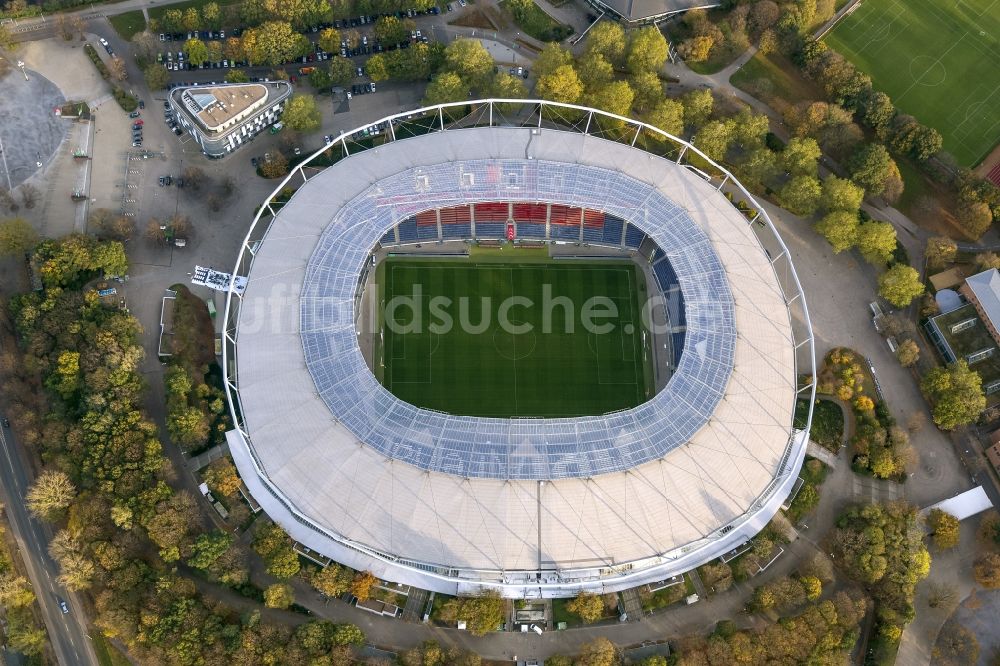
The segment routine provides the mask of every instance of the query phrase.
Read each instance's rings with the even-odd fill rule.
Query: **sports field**
[[[381,305],[383,343],[375,351],[376,376],[398,397],[415,405],[460,415],[502,417],[562,417],[599,414],[637,406],[652,396],[652,370],[647,331],[641,327],[640,294],[645,292],[641,273],[631,262],[597,262],[474,263],[472,259],[438,260],[394,258],[381,263],[377,275]],[[586,302],[594,297],[590,312],[607,316],[589,316],[587,321],[604,327],[584,326]],[[423,297],[407,301],[403,300],[417,292]]]
[[[898,108],[939,131],[944,139],[944,146],[962,165],[973,166],[983,159],[1000,140],[1000,0],[864,0],[853,14],[844,18],[824,40],[872,77],[874,87],[890,95]]]

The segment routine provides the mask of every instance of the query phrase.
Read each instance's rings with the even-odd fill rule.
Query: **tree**
[[[353,582],[353,575],[350,569],[333,563],[312,574],[310,581],[311,585],[320,593],[332,598],[338,597],[350,590]]]
[[[816,178],[818,171],[818,160],[822,153],[820,147],[814,139],[808,138],[793,137],[785,147],[781,154],[781,161],[790,176],[809,176]]]
[[[265,159],[264,163],[259,168],[261,175],[266,178],[277,178],[285,176],[288,172],[288,160],[280,151],[276,151],[270,154],[270,160]]]
[[[927,516],[927,526],[933,536],[934,544],[940,549],[945,550],[955,547],[959,542],[959,520],[954,516],[940,509],[932,509]]]
[[[960,360],[945,367],[936,367],[926,374],[921,383],[921,388],[930,398],[934,406],[932,412],[934,423],[944,430],[951,430],[959,426],[970,423],[977,419],[986,405],[986,399],[982,390],[982,380],[979,374],[969,368],[965,360]]]
[[[14,608],[27,607],[34,603],[35,596],[31,589],[31,585],[27,579],[13,572],[9,571],[0,574],[0,604],[9,608]]]
[[[599,53],[591,51],[585,53],[577,60],[575,68],[586,91],[593,91],[611,82],[614,78],[614,70],[610,62]]]
[[[631,108],[634,94],[629,85],[626,81],[613,81],[587,95],[586,99],[589,105],[595,108],[614,114],[627,117]],[[622,122],[604,118],[599,119],[605,124],[610,123],[620,127]]]
[[[711,36],[701,35],[684,40],[678,47],[678,52],[685,61],[696,62],[702,62],[708,59],[712,50],[715,45],[715,41]]]
[[[957,218],[963,229],[971,236],[978,239],[981,236],[988,230],[993,220],[993,215],[990,207],[987,203],[980,201],[961,200],[958,204],[957,213]]]
[[[276,583],[267,587],[264,593],[264,603],[268,608],[285,609],[289,608],[294,602],[294,591],[290,585],[282,583]]]
[[[306,37],[296,32],[289,23],[282,21],[269,21],[264,23],[259,27],[246,30],[242,36],[243,46],[249,61],[254,64],[276,66],[289,62],[295,58],[305,54],[310,48],[310,42]]]
[[[494,70],[494,60],[479,39],[461,38],[450,43],[445,50],[445,61],[447,69],[459,75],[469,87],[478,88],[484,85]]]
[[[223,45],[223,53],[226,59],[234,61],[241,62],[245,60],[247,56],[241,40],[239,37],[232,36],[227,38]]]
[[[241,480],[233,463],[227,458],[223,457],[209,464],[204,473],[205,481],[212,491],[226,497],[235,497],[242,484]]]
[[[40,191],[33,185],[29,183],[23,183],[20,187],[20,191],[23,205],[27,209],[32,209],[40,199]]]
[[[188,448],[203,444],[207,439],[210,427],[209,420],[199,407],[185,405],[177,409],[171,410],[167,417],[166,424],[172,440],[180,446]]]
[[[108,63],[108,69],[113,79],[117,81],[124,81],[127,77],[127,70],[124,62],[119,56],[113,56]]]
[[[652,110],[664,98],[663,84],[656,72],[643,71],[629,78],[630,85],[635,94],[634,107],[638,113],[645,114]]]
[[[208,60],[208,48],[204,42],[197,38],[193,38],[186,41],[184,45],[184,51],[190,63],[198,67]]]
[[[352,595],[362,602],[370,598],[372,588],[376,585],[378,581],[370,571],[361,571],[356,574],[351,584],[350,589]]]
[[[724,158],[732,138],[729,124],[718,121],[713,121],[704,125],[697,133],[693,140],[694,146],[703,152],[712,160],[720,161]]]
[[[134,35],[131,41],[134,48],[139,59],[149,61],[154,60],[159,49],[159,43],[156,37],[152,34],[148,32],[142,32]]]
[[[339,646],[352,646],[359,647],[365,644],[366,640],[364,634],[360,628],[353,624],[346,623],[336,625],[333,635],[333,644]]]
[[[942,666],[961,666],[971,664],[976,664],[979,660],[980,646],[975,634],[967,628],[952,620],[946,624],[938,635],[938,639],[932,651],[933,663]]]
[[[164,31],[173,33],[180,32],[183,28],[184,15],[182,11],[178,9],[170,9],[165,11],[160,21],[161,27]]]
[[[769,120],[766,115],[754,113],[748,109],[745,109],[730,119],[726,123],[732,134],[733,144],[743,151],[753,150],[764,146],[769,129]]]
[[[282,116],[282,120],[289,128],[303,132],[314,132],[320,128],[321,120],[321,114],[315,103],[315,99],[312,95],[302,94],[295,94],[288,102]]]
[[[23,218],[10,218],[0,222],[0,255],[22,255],[32,249],[38,243],[38,236],[33,227]]]
[[[495,74],[489,86],[489,93],[491,97],[513,99],[524,98],[527,94],[527,89],[520,77],[515,76],[503,71],[501,71]],[[499,108],[503,111],[511,111],[514,104],[501,104]]]
[[[436,75],[425,90],[424,105],[433,105],[442,103],[463,101],[468,98],[469,89],[467,85],[457,73],[446,71]]]
[[[330,58],[329,65],[329,74],[331,84],[339,86],[346,86],[350,84],[354,76],[354,71],[353,62],[349,59],[335,56]],[[376,79],[372,70],[372,61],[383,54],[377,54],[368,60],[368,70],[369,76],[374,81],[383,80],[385,79]]]
[[[607,638],[599,637],[588,643],[582,645],[580,654],[575,662],[575,666],[616,666],[621,663],[621,659],[617,649]]]
[[[696,129],[700,127],[706,123],[711,115],[714,103],[714,99],[709,89],[696,89],[685,94],[681,97],[681,101],[684,111],[684,121],[686,126]]]
[[[886,183],[893,175],[894,171],[898,174],[898,169],[885,147],[880,144],[872,143],[864,146],[849,160],[848,167],[853,181],[864,188],[867,193],[876,196],[882,194],[886,187]]]
[[[602,599],[598,596],[592,593],[585,591],[580,591],[573,599],[566,604],[566,610],[577,615],[587,624],[600,620],[604,613],[604,604]]]
[[[495,592],[490,591],[480,596],[461,598],[458,613],[458,619],[465,621],[467,628],[473,635],[482,636],[488,632],[497,630],[504,622],[504,600]]]
[[[735,170],[740,182],[752,190],[759,190],[763,184],[771,180],[779,172],[775,153],[768,148],[763,147],[754,150],[749,153],[736,165]]]
[[[187,561],[188,565],[201,570],[207,570],[215,564],[230,547],[233,542],[233,535],[218,530],[199,535],[192,546],[192,553]]]
[[[865,260],[874,265],[885,265],[890,261],[897,246],[897,237],[895,229],[889,222],[871,220],[861,224],[859,229],[857,242],[858,248]]]
[[[926,246],[925,255],[928,268],[932,270],[942,270],[948,264],[954,262],[957,255],[957,244],[950,238],[939,236],[928,238]]]
[[[76,489],[69,477],[63,471],[49,470],[39,475],[26,494],[25,503],[30,512],[37,517],[44,520],[52,520],[57,517],[67,508],[76,496]]]
[[[925,289],[919,278],[919,273],[913,268],[904,264],[895,264],[879,276],[878,280],[879,286],[879,294],[894,306],[900,308],[908,306],[913,299],[923,294]]]
[[[668,56],[668,43],[658,28],[654,26],[648,26],[630,32],[625,51],[625,64],[630,73],[636,74],[642,71],[657,71],[662,67]]]
[[[816,231],[822,235],[830,244],[835,253],[839,253],[854,247],[858,240],[859,222],[857,214],[845,211],[837,211],[826,214],[816,225]]]
[[[621,65],[624,56],[626,40],[624,29],[617,21],[601,21],[592,27],[588,33],[584,45],[585,51],[597,53],[614,65]]]
[[[569,51],[563,48],[557,42],[549,42],[542,50],[539,54],[534,63],[533,69],[535,74],[539,79],[549,74],[553,73],[560,67],[573,64],[573,56]]]
[[[995,589],[1000,588],[1000,553],[993,552],[989,552],[984,554],[975,561],[974,566],[974,575],[976,582],[985,588],[990,589]]]
[[[979,271],[984,271],[992,269],[996,269],[1000,270],[1000,255],[994,252],[986,252],[976,255],[976,266]]]
[[[823,191],[821,206],[828,211],[846,211],[855,213],[859,210],[864,197],[864,189],[847,179],[841,179],[830,173],[823,181]]]
[[[341,39],[339,31],[331,27],[325,28],[319,32],[317,42],[322,49],[327,52],[334,53],[339,52]],[[388,19],[384,18],[379,18],[376,24],[375,31],[376,38],[379,34],[379,26]],[[382,41],[389,42],[383,38]]]
[[[150,64],[144,70],[144,77],[147,87],[152,91],[165,89],[170,81],[170,76],[167,70],[163,67],[157,64]]]
[[[684,108],[681,103],[673,99],[664,99],[657,103],[647,116],[646,121],[650,124],[674,136],[682,136],[684,128]]]
[[[206,43],[207,55],[207,60],[210,62],[220,62],[223,58],[223,43],[216,40],[213,40]]]
[[[583,93],[583,85],[573,66],[568,64],[557,67],[552,73],[540,76],[536,83],[535,93],[539,98],[556,102],[567,103],[576,103]]]
[[[246,72],[240,69],[234,69],[227,72],[225,79],[227,83],[244,83],[249,82],[250,78],[246,73]]]
[[[789,180],[781,190],[779,194],[779,201],[783,207],[798,215],[810,215],[817,209],[822,192],[820,183],[814,176],[806,175],[798,175]]]
[[[918,362],[920,352],[919,347],[913,339],[908,339],[901,342],[897,348],[896,355],[898,362],[904,367],[912,367]]]
[[[221,13],[220,8],[217,2],[209,2],[202,6],[201,11],[201,17],[205,27],[213,30],[218,29],[221,25]]]
[[[415,28],[415,23],[409,19],[400,19],[393,16],[379,18],[376,22],[373,33],[377,40],[384,44],[395,44],[405,42],[408,40],[411,33]]]

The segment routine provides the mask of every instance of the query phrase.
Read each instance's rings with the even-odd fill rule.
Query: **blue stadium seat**
[[[545,223],[527,222],[519,222],[517,224],[517,234],[519,237],[534,238],[545,238]]]
[[[622,237],[622,231],[624,223],[621,219],[610,215],[606,215],[603,231],[603,242],[608,244],[621,245]]]
[[[434,225],[423,225],[425,226],[418,225],[416,226],[418,237],[422,240],[438,240],[438,235],[437,224]]]
[[[551,225],[550,230],[551,238],[556,239],[565,240],[578,241],[580,236],[580,229],[579,225]]]
[[[502,239],[506,238],[506,222],[477,222],[475,226],[477,239]]]
[[[631,225],[626,228],[625,241],[626,246],[637,250],[645,239],[646,237],[645,233],[640,229]]]
[[[401,244],[419,242],[420,239],[418,235],[416,222],[414,218],[410,218],[398,224],[399,239]]]
[[[604,243],[604,226],[598,227],[586,226],[584,228],[583,239],[585,242]]]
[[[442,237],[445,239],[470,239],[472,236],[470,223],[466,222],[467,223],[458,223],[442,225]]]
[[[395,240],[395,234],[393,229],[389,229],[380,241],[382,246],[394,245],[396,241]]]

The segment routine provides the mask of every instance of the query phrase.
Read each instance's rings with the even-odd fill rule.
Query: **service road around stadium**
[[[726,184],[757,211],[757,204],[727,172],[711,164],[721,178],[708,182],[702,172],[617,142],[532,119],[540,127],[502,126],[493,106],[503,101],[598,116],[602,111],[532,100],[488,100],[467,103],[489,115],[490,127],[447,127],[443,105],[409,113],[439,115],[441,131],[391,142],[353,155],[308,178],[298,167],[276,188],[272,198],[296,177],[306,181],[272,219],[269,199],[249,231],[233,273],[249,277],[246,293],[228,295],[224,318],[227,391],[236,428],[227,434],[232,455],[249,490],[273,519],[306,547],[382,578],[449,594],[475,594],[491,588],[508,597],[570,596],[582,589],[606,593],[673,576],[721,555],[758,533],[791,492],[805,453],[809,430],[793,428],[794,401],[815,397],[815,357],[808,310],[786,248],[763,212],[752,225],[718,190]],[[638,226],[670,256],[687,303],[688,338],[676,372],[664,389],[641,406],[612,414],[574,419],[478,419],[416,409],[383,389],[367,367],[357,343],[355,292],[372,250],[393,225],[422,210],[481,201],[546,202],[606,211]],[[506,164],[538,176],[513,190],[479,177],[474,188],[461,187],[461,170],[479,173]],[[655,133],[678,145],[682,156],[694,147],[639,122],[612,116],[638,131]]]

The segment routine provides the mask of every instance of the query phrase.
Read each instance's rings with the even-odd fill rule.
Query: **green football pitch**
[[[634,407],[652,396],[652,370],[648,332],[641,325],[640,295],[646,293],[641,272],[632,262],[590,262],[480,263],[470,259],[432,260],[390,258],[381,264],[375,277],[379,284],[382,340],[375,350],[376,373],[383,385],[398,397],[417,406],[460,415],[487,417],[563,417],[599,414]],[[593,297],[604,297],[592,305],[589,321],[604,327],[584,326],[585,303]],[[407,305],[403,299],[418,292],[422,298],[412,298]]]
[[[898,108],[939,131],[944,139],[944,146],[962,165],[973,166],[983,159],[1000,139],[1000,0],[864,0],[854,13],[843,19],[825,39],[828,44],[843,54],[872,77],[874,87],[889,94]]]

